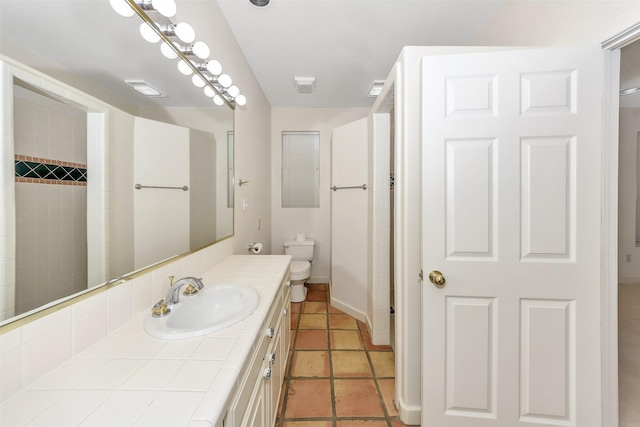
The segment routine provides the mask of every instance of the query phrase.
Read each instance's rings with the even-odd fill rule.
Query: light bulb
[[[187,23],[182,22],[175,25],[175,33],[178,38],[182,41],[186,43],[192,43],[195,38],[195,32],[192,26]]]
[[[147,41],[151,43],[156,43],[160,41],[160,36],[154,31],[150,25],[145,22],[143,22],[140,26],[140,32],[143,38]]]
[[[182,59],[178,64],[178,68],[181,73],[188,76],[189,74],[190,76],[193,72],[192,68],[184,61]]]
[[[224,105],[224,101],[223,100],[219,95],[215,95],[213,98],[213,102],[217,105],[220,106]]]
[[[234,85],[231,85],[227,90],[227,92],[230,96],[235,98],[235,97],[239,95],[240,91],[238,87]]]
[[[174,0],[151,0],[152,7],[162,15],[166,17],[172,17],[175,15],[177,8]]]
[[[227,74],[223,74],[218,77],[218,81],[223,87],[227,88],[232,85],[232,81],[231,77]]]
[[[206,83],[205,82],[199,75],[195,74],[194,74],[192,78],[192,82],[196,87],[200,87],[200,88],[204,87]]]
[[[212,98],[213,97],[216,95],[215,91],[209,86],[208,85],[204,87],[204,91],[205,95]]]
[[[242,106],[246,105],[247,100],[245,96],[241,94],[234,98],[237,105]]]
[[[219,61],[215,60],[209,60],[207,63],[206,68],[208,72],[215,76],[218,76],[222,71],[222,67]]]
[[[166,42],[163,42],[161,46],[161,51],[164,56],[169,59],[173,59],[177,58],[177,54],[176,53]],[[172,43],[177,47],[180,48],[179,44],[175,42]]]
[[[210,50],[207,44],[201,41],[198,41],[193,44],[192,50],[195,55],[199,58],[205,60],[209,57],[210,53]]]
[[[133,16],[134,12],[134,11],[126,1],[122,0],[110,0],[110,3],[113,9],[120,15],[125,17],[129,17]]]

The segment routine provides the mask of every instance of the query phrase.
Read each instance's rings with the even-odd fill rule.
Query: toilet
[[[304,238],[305,239],[297,238],[294,240],[288,240],[284,242],[284,246],[285,254],[293,256],[290,268],[291,298],[291,302],[301,302],[305,300],[307,293],[307,289],[304,285],[310,276],[311,270],[311,264],[314,254],[315,240]]]

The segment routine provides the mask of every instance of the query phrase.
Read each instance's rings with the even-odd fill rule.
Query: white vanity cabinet
[[[262,326],[262,333],[258,335],[254,344],[252,355],[240,376],[238,390],[231,402],[223,423],[225,427],[273,427],[277,416],[278,405],[286,368],[289,353],[291,324],[290,317],[290,292],[289,275],[287,274],[281,284],[278,293]]]

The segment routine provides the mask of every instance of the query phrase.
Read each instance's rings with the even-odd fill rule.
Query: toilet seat
[[[290,280],[304,280],[310,276],[311,267],[311,263],[308,261],[292,261],[290,267]]]

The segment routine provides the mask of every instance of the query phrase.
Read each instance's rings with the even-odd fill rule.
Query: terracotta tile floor
[[[396,427],[403,426],[394,407],[395,383],[394,354],[390,346],[375,346],[371,344],[370,336],[365,323],[359,321],[329,305],[328,284],[308,284],[308,295],[303,303],[292,303],[291,352],[281,399],[276,427]]]

